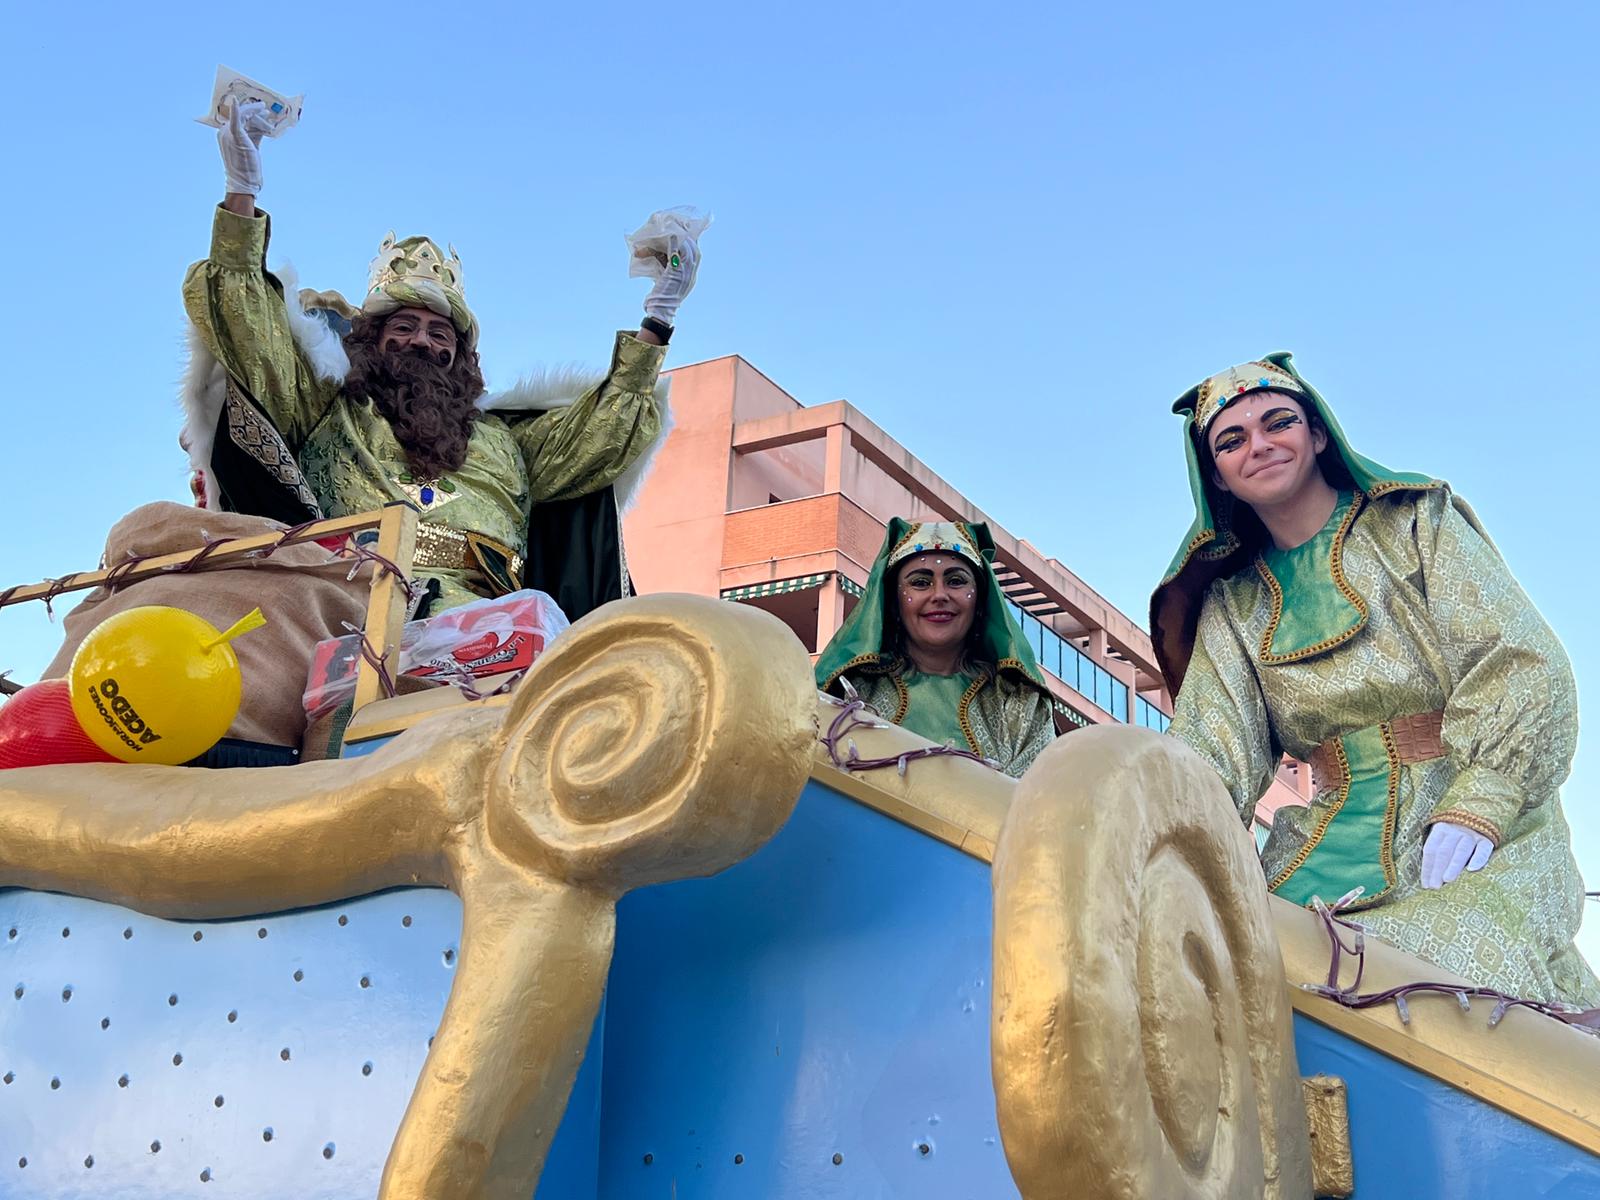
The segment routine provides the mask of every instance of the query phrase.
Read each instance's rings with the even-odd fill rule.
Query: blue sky
[[[383,232],[427,232],[460,248],[492,386],[540,362],[603,360],[613,329],[636,322],[644,281],[628,278],[621,236],[655,208],[689,202],[716,212],[697,289],[682,311],[671,362],[739,352],[807,404],[847,397],[972,499],[1137,616],[1190,517],[1171,398],[1202,375],[1273,348],[1292,348],[1362,451],[1388,465],[1443,475],[1470,500],[1572,655],[1585,699],[1600,682],[1594,565],[1582,527],[1600,427],[1592,357],[1600,299],[1593,49],[1600,36],[1594,5],[926,5],[474,5],[466,17],[441,4],[145,7],[93,3],[9,10],[0,224],[8,233],[5,483],[12,510],[0,548],[0,582],[22,582],[92,563],[114,518],[146,499],[185,497],[185,465],[176,445],[183,267],[203,254],[222,178],[212,133],[197,124],[219,61],[307,99],[302,125],[265,147],[263,206],[274,214],[273,262],[293,261],[305,283],[356,293]],[[1600,889],[1600,750],[1586,738],[1564,797],[1581,863]],[[0,611],[0,665],[32,679],[57,640],[41,612]],[[1600,963],[1600,913],[1582,943]]]

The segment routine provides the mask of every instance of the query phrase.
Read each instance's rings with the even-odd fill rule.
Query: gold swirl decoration
[[[1026,1200],[1077,1198],[1298,1198],[1311,1196],[1310,1151],[1282,965],[1255,849],[1216,773],[1176,740],[1136,728],[1103,726],[1073,732],[1046,751],[1022,780],[998,840],[993,864],[994,942],[993,1068],[1002,1138],[1014,1178]]]
[[[208,771],[133,765],[75,765],[0,772],[0,885],[54,890],[119,903],[156,916],[221,918],[279,911],[416,883],[451,887],[463,899],[462,953],[448,1004],[386,1164],[381,1200],[528,1197],[535,1188],[598,1010],[614,942],[615,898],[636,886],[716,872],[757,850],[786,820],[809,774],[817,703],[807,654],[783,623],[759,610],[691,596],[654,596],[609,604],[575,624],[543,657],[504,707],[462,706],[427,720],[367,757],[282,768]]]
[[[773,687],[745,656],[760,651],[731,638],[709,639],[665,613],[639,612],[608,642],[578,641],[557,650],[546,669],[551,688],[513,709],[489,807],[489,827],[497,842],[518,846],[573,882],[634,887],[663,878],[709,873],[728,865],[727,844],[758,846],[775,832],[771,812],[739,803],[742,775],[770,771],[760,744],[744,744],[750,727],[773,728],[804,702],[815,708],[815,688]]]

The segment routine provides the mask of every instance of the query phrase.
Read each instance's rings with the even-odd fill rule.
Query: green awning
[[[748,586],[722,590],[720,594],[722,599],[737,601],[807,590],[819,587],[829,578],[829,572],[784,580],[770,581]]]
[[[864,594],[864,587],[840,573],[837,577],[842,591],[847,595],[859,600]]]
[[[1086,727],[1093,723],[1090,719],[1053,695],[1051,699],[1055,711],[1067,718],[1070,722],[1079,727]]]

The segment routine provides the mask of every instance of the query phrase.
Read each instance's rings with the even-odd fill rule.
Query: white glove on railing
[[[1455,880],[1463,870],[1478,871],[1486,864],[1494,848],[1493,843],[1487,838],[1465,827],[1442,821],[1432,826],[1425,841],[1421,873],[1421,886],[1426,889],[1436,889]]]
[[[644,302],[644,310],[647,315],[670,326],[674,325],[678,308],[694,286],[700,255],[696,238],[674,235],[668,248],[666,265]]]
[[[259,142],[272,128],[265,104],[257,101],[234,105],[227,121],[218,131],[218,142],[226,173],[225,192],[258,195],[263,185]]]

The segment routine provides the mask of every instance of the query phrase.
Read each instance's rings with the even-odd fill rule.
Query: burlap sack
[[[125,585],[113,592],[97,588],[63,619],[65,641],[46,671],[45,678],[66,677],[74,652],[90,631],[103,620],[138,605],[170,605],[195,613],[222,630],[259,605],[269,624],[232,642],[243,674],[241,710],[226,736],[268,745],[300,747],[307,726],[302,702],[314,646],[319,640],[345,633],[343,621],[360,628],[364,621],[372,567],[364,566],[353,581],[347,580],[351,564],[312,542],[278,550],[269,558],[248,559],[187,574],[162,575]],[[197,548],[213,538],[259,536],[285,527],[265,518],[210,511],[165,501],[142,505],[117,522],[108,535],[103,563],[110,567],[131,557],[167,554]]]

